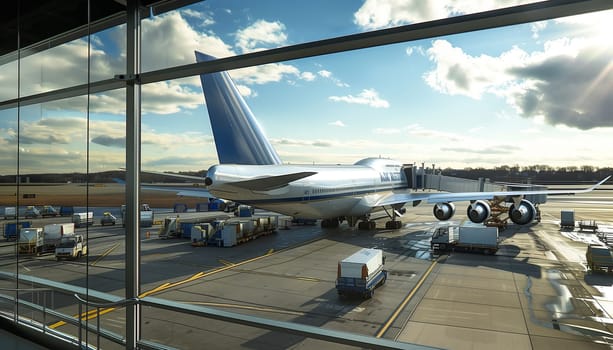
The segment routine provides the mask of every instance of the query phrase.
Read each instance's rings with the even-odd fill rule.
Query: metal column
[[[126,299],[138,298],[140,291],[140,212],[139,208],[140,170],[140,126],[141,116],[140,112],[141,90],[138,74],[140,73],[140,35],[141,27],[139,10],[140,6],[140,0],[128,0],[127,5],[126,54],[126,117],[126,220],[126,254],[125,269]],[[137,343],[140,339],[140,306],[137,302],[126,307],[126,349],[137,349]]]

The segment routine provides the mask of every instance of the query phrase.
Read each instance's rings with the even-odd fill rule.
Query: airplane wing
[[[146,185],[141,185],[141,190],[149,190],[158,191],[175,192],[177,196],[182,196],[202,198],[217,198],[209,192],[206,188],[194,185],[190,186],[188,185],[184,186],[180,186]],[[125,185],[125,180],[117,178],[113,178],[114,181],[120,184]],[[202,178],[184,175],[178,177],[185,178],[194,178],[201,181],[203,180]],[[168,175],[165,173],[158,173],[162,175]]]
[[[141,185],[141,189],[144,190],[163,191],[176,193],[177,196],[182,196],[202,198],[217,198],[209,192],[206,188],[202,187],[194,186],[190,187],[186,186],[185,187],[179,186],[167,186],[145,185]]]
[[[438,203],[459,201],[480,200],[491,200],[495,198],[505,197],[511,197],[511,198],[528,195],[573,195],[579,193],[584,193],[592,191],[599,186],[611,178],[611,176],[609,176],[596,184],[588,188],[579,190],[543,190],[521,191],[476,192],[434,193],[394,193],[378,201],[374,206],[386,206],[396,204],[412,202],[425,201],[428,203]]]
[[[291,182],[317,174],[317,172],[310,172],[306,171],[275,176],[270,176],[264,177],[241,181],[226,183],[229,185],[249,190],[256,191],[267,191],[277,189],[283,187],[287,185]]]

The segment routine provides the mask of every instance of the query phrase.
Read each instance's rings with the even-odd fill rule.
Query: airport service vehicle
[[[609,179],[609,176],[593,187],[583,190],[538,190],[520,189],[515,191],[465,192],[425,192],[412,190],[413,166],[406,166],[394,160],[379,158],[365,158],[351,165],[304,165],[284,164],[262,131],[257,121],[228,73],[224,71],[204,74],[200,76],[220,164],[210,167],[204,180],[208,191],[198,188],[180,191],[178,196],[216,197],[290,216],[308,219],[321,219],[321,227],[337,227],[345,219],[349,225],[364,229],[372,229],[376,226],[370,215],[375,211],[385,210],[390,220],[386,222],[386,229],[399,229],[403,223],[396,219],[404,213],[406,204],[417,205],[424,203],[434,204],[433,215],[441,221],[450,220],[456,212],[454,202],[470,201],[466,212],[471,221],[478,223],[485,222],[492,214],[492,201],[496,200],[509,205],[507,213],[511,221],[518,225],[529,225],[539,216],[536,207],[525,195],[554,195],[582,193],[590,191]],[[196,62],[212,61],[216,58],[196,51]],[[175,175],[179,177],[202,181],[201,177]]]
[[[75,227],[83,227],[90,226],[94,224],[93,212],[82,212],[78,213],[74,213],[72,217],[72,222],[74,223]]]
[[[140,205],[140,227],[149,227],[153,226],[153,221],[154,217],[153,212],[149,205],[145,203]],[[126,216],[126,205],[122,205],[121,209],[122,223],[125,228]]]
[[[265,235],[275,233],[278,227],[278,216],[257,216],[255,217],[242,217],[232,218],[225,220],[215,220],[209,223],[200,223],[190,226],[191,242],[193,246],[198,246],[211,245],[221,247],[231,247]]]
[[[102,226],[111,225],[115,225],[116,223],[116,217],[109,212],[104,212],[102,217],[100,220],[101,227]]]
[[[16,240],[21,229],[23,228],[27,228],[31,227],[32,222],[28,221],[22,221],[18,223],[9,223],[5,224],[4,231],[4,236],[6,240]]]
[[[46,225],[45,228],[22,228],[19,233],[18,250],[20,254],[35,254],[39,255],[45,253],[54,252],[62,237],[74,235],[74,229],[66,228],[66,233],[64,233],[64,224],[51,224],[57,226]]]
[[[435,251],[466,251],[481,252],[485,254],[494,254],[498,249],[498,227],[488,227],[481,224],[477,224],[467,221],[458,226],[445,226],[437,227],[434,232],[431,241],[431,249]]]
[[[60,241],[55,249],[55,256],[58,261],[62,259],[78,259],[82,256],[88,254],[87,248],[87,244],[84,239],[83,235],[73,235],[71,236],[67,236],[61,237]]]
[[[17,217],[17,208],[15,207],[5,207],[4,210],[4,219],[16,219]]]
[[[26,219],[29,218],[36,218],[40,217],[40,213],[39,209],[34,206],[28,206],[25,211],[24,216]]]
[[[609,273],[613,272],[613,253],[612,249],[605,245],[597,244],[590,244],[587,248],[586,255],[586,259],[588,267],[593,271],[604,271]]]
[[[53,217],[58,216],[60,215],[58,210],[54,207],[49,205],[44,205],[40,211],[40,215],[44,218],[45,217]]]
[[[336,288],[339,296],[354,294],[360,295],[364,298],[369,298],[373,296],[375,288],[384,284],[387,277],[387,271],[383,269],[385,258],[381,249],[375,249],[363,248],[350,256],[340,261],[338,265],[336,284]]]

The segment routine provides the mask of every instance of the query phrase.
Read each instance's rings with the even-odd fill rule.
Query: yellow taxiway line
[[[199,272],[185,279],[171,283],[167,282],[148,291],[144,292],[139,295],[139,298],[142,298],[189,282],[221,272],[267,257],[275,253],[271,248],[266,254],[250,259],[215,269],[208,272]],[[98,312],[96,308],[94,309],[72,317],[83,319],[81,320],[89,320],[117,309],[114,306],[109,308],[104,308]],[[50,329],[55,329],[67,323],[64,321],[59,321],[49,326]],[[105,252],[103,256],[107,255],[117,246],[115,246]]]
[[[95,265],[102,259],[107,256],[122,243],[120,242],[114,245],[101,254],[95,261],[90,264],[90,266],[94,266]]]
[[[438,261],[433,261],[429,267],[424,274],[399,306],[388,320],[378,332],[377,331],[376,337],[381,338],[397,318],[415,294],[419,289],[431,272]]]

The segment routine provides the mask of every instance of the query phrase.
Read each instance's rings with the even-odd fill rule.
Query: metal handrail
[[[87,300],[80,297],[78,293],[73,293],[74,296],[79,302],[88,306],[99,308],[122,307],[133,304],[136,304],[140,302],[140,298],[130,298],[121,300],[116,302],[104,303],[98,303]]]
[[[77,299],[78,303],[79,315],[78,339],[80,347],[82,344],[82,335],[83,323],[82,325],[83,317],[82,307],[84,304],[88,307],[96,307],[96,334],[97,348],[101,347],[100,346],[100,316],[99,318],[101,308],[105,309],[108,308],[124,307],[129,305],[136,304],[140,303],[140,299],[135,297],[133,298],[123,299],[115,302],[105,303],[93,302],[82,298],[77,292],[72,295]]]

